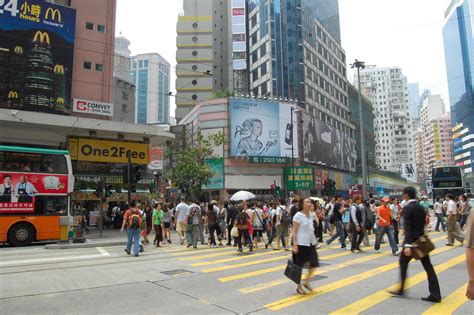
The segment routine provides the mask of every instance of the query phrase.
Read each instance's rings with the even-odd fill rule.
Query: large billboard
[[[293,157],[298,158],[298,150],[296,118],[296,114],[293,110],[293,119],[294,129],[291,123],[291,108],[297,109],[295,104],[281,103],[266,100],[246,99],[237,99],[233,98],[230,102],[231,128],[231,156],[238,157],[253,157],[257,156],[274,157],[292,157],[292,142],[293,144]]]
[[[347,134],[323,121],[305,114],[303,120],[304,128],[304,137],[303,141],[304,145],[304,161],[315,164],[322,164],[328,167],[336,168],[347,171],[355,172],[355,160],[353,156],[352,143],[351,137]]]
[[[0,2],[0,108],[44,112],[59,114],[69,114],[71,110],[71,90],[75,33],[76,11],[68,7],[56,5],[40,0],[5,0]]]

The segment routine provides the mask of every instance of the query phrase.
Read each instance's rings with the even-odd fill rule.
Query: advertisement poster
[[[318,170],[315,170],[314,177],[315,175],[315,189],[317,190],[321,190],[322,188],[322,171]]]
[[[311,163],[321,163],[327,166],[353,172],[355,171],[355,160],[352,156],[352,140],[349,136],[338,129],[329,125],[325,122],[305,114],[303,120],[304,140],[304,161]]]
[[[5,0],[0,2],[0,57],[2,61],[0,67],[0,107],[21,110],[53,113],[58,114],[71,114],[71,89],[75,35],[76,13],[74,9],[49,3],[41,0]]]
[[[150,170],[162,170],[163,168],[163,148],[158,147],[154,147],[149,150],[150,163],[149,161],[148,168]]]
[[[95,101],[91,101],[79,99],[73,99],[73,112],[76,112],[84,114],[89,114],[113,117],[114,109],[114,105],[111,103],[107,103]]]
[[[224,159],[222,158],[216,158],[214,159],[210,159],[206,161],[206,163],[210,168],[211,171],[213,175],[212,177],[207,184],[208,185],[203,185],[202,189],[224,189]]]
[[[67,175],[51,174],[0,172],[0,213],[5,213],[26,212],[33,213],[35,210],[34,206],[35,202],[35,196],[42,195],[67,195],[68,189],[68,179]]]
[[[238,157],[252,157],[256,156],[275,157],[292,157],[291,147],[293,142],[294,157],[298,158],[297,131],[296,126],[291,126],[291,107],[296,108],[296,105],[263,100],[245,99],[231,99],[230,105],[231,123],[231,156]],[[293,122],[297,121],[295,112]]]

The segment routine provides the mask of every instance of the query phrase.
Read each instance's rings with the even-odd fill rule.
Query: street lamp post
[[[296,113],[302,112],[298,109],[296,109],[292,105],[291,110],[290,120],[291,132],[291,173],[293,184],[294,187],[294,181],[295,183],[294,170],[295,166],[294,157],[294,122],[293,115]]]
[[[361,149],[362,167],[362,178],[363,198],[367,198],[368,194],[367,193],[367,180],[368,176],[367,163],[367,157],[365,153],[366,151],[365,147],[364,130],[363,110],[362,105],[361,85],[360,78],[360,70],[365,68],[365,62],[357,60],[351,65],[351,68],[357,68],[358,84],[358,92],[359,114],[360,136]]]

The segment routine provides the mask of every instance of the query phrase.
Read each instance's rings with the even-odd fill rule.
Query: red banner
[[[10,172],[0,172],[0,212],[34,212],[34,202],[35,196],[42,195],[67,195],[68,189],[68,176],[63,174],[26,173]]]
[[[245,15],[245,8],[233,8],[232,11],[232,15],[235,16],[241,16]]]

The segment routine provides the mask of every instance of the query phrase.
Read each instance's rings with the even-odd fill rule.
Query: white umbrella
[[[323,205],[324,201],[322,198],[316,197],[310,197],[310,199],[314,201],[318,201],[320,205]]]
[[[247,191],[240,191],[236,193],[229,199],[232,201],[245,201],[253,199],[257,198],[256,197],[255,195]]]

